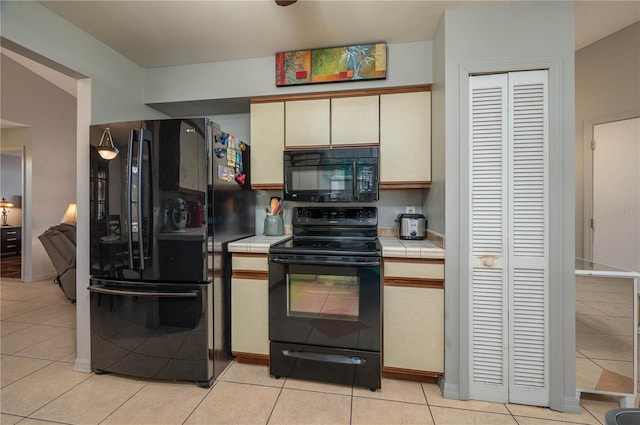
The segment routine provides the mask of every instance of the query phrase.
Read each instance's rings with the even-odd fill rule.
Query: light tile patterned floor
[[[58,288],[50,282],[21,283],[17,281],[5,280],[0,283],[1,317],[0,363],[1,381],[1,423],[6,425],[85,424],[422,424],[602,424],[606,410],[618,407],[618,399],[604,396],[584,395],[581,401],[582,411],[580,415],[556,412],[549,409],[519,405],[443,399],[437,385],[384,379],[380,391],[290,379],[277,380],[268,375],[268,367],[233,363],[209,390],[188,382],[152,381],[106,374],[100,375],[77,372],[72,368],[75,355],[75,306],[67,302]]]
[[[585,276],[577,276],[576,281],[576,382],[579,389],[625,393],[633,393],[634,378],[633,359],[638,356],[634,351],[634,334],[636,330],[637,318],[634,312],[634,285],[632,278],[609,278]]]

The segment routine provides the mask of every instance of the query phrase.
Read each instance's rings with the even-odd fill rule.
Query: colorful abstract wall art
[[[371,44],[282,52],[276,54],[276,86],[289,86],[293,85],[379,79],[386,79],[387,57],[386,43]]]

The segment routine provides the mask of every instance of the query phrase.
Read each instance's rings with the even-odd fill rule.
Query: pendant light
[[[109,127],[106,127],[101,137],[99,144],[97,148],[99,154],[103,159],[108,160],[114,159],[118,155],[119,151],[115,146],[113,140]]]

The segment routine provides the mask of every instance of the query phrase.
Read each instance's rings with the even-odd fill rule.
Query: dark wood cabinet
[[[0,254],[3,255],[7,254],[15,255],[19,255],[21,250],[21,227],[6,226],[8,227],[0,227]]]

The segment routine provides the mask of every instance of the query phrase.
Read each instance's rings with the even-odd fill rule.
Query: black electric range
[[[285,376],[366,387],[374,390],[381,387],[381,248],[377,236],[377,207],[298,207],[293,209],[293,238],[271,247],[269,254],[269,309],[270,373],[277,377]]]

